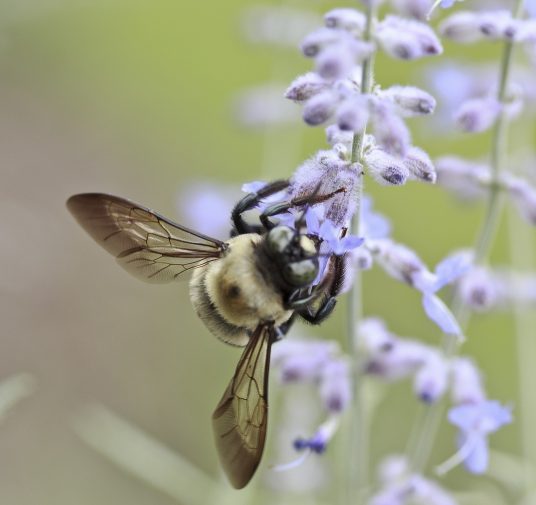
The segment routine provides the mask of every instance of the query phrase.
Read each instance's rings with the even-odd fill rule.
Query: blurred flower
[[[481,197],[486,194],[486,188],[491,181],[490,168],[486,165],[468,161],[458,157],[452,156],[443,156],[435,160],[435,167],[437,174],[437,183],[453,193],[460,198],[466,200],[473,200]]]
[[[199,182],[185,183],[178,193],[177,202],[178,213],[182,216],[187,226],[213,237],[220,238],[228,238],[231,228],[230,213],[240,195],[239,191],[233,186],[221,183]]]
[[[457,290],[460,297],[464,304],[472,308],[473,310],[484,311],[488,310],[496,304],[499,296],[499,290],[497,284],[487,268],[479,266],[472,269],[460,279]]]
[[[472,473],[484,473],[488,465],[489,453],[487,436],[496,431],[502,426],[512,421],[511,409],[502,406],[499,402],[487,400],[474,404],[465,404],[454,407],[449,411],[448,417],[450,422],[460,429],[458,444],[459,448],[456,463],[463,461],[468,471]],[[452,465],[442,465],[442,473],[450,469]]]
[[[388,15],[378,25],[375,36],[381,48],[390,56],[399,59],[411,60],[427,56],[440,54],[443,50],[441,43],[431,28],[427,25],[418,21],[407,19],[398,16]]]
[[[480,373],[472,360],[464,357],[453,358],[451,365],[451,396],[453,404],[477,404],[483,402],[486,396],[482,385],[482,381]]]
[[[455,113],[454,118],[459,128],[468,133],[478,133],[487,130],[494,124],[498,117],[502,107],[496,99],[489,97],[487,98],[475,98],[464,102]]]
[[[418,398],[427,403],[434,403],[443,396],[448,387],[449,371],[449,367],[447,361],[438,353],[430,353],[422,367],[416,372],[414,380],[414,390]]]

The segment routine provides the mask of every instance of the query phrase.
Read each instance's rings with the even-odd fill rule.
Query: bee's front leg
[[[288,180],[279,180],[268,184],[255,193],[250,193],[239,201],[232,210],[231,217],[233,223],[237,234],[256,233],[260,233],[264,230],[261,226],[248,224],[242,216],[242,214],[255,208],[261,200],[278,192],[288,187],[290,183]]]

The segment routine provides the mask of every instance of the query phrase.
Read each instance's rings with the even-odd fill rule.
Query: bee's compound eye
[[[317,260],[309,259],[290,263],[285,266],[283,273],[285,280],[295,287],[303,287],[311,284],[315,279],[318,273],[318,264]]]
[[[292,240],[295,232],[290,228],[286,226],[275,226],[268,234],[267,239],[267,243],[270,250],[275,253],[282,253]]]

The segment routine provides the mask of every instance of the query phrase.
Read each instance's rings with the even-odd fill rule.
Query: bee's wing
[[[102,247],[115,256],[119,264],[129,272],[142,280],[161,283],[172,281],[190,269],[203,266],[221,256],[226,247],[225,243],[179,225],[140,205],[119,197],[96,193],[73,195],[67,202],[67,206],[78,222]]]
[[[273,324],[262,323],[258,326],[251,336],[238,364],[232,379],[215,410],[212,417],[217,449],[223,467],[232,485],[238,489],[243,488],[251,479],[260,461],[263,451],[266,437],[268,406],[267,401],[270,352],[275,333]]]

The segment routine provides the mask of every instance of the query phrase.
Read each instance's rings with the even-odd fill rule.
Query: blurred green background
[[[274,79],[285,84],[311,67],[296,49],[254,46],[243,39],[240,21],[248,1],[198,2],[191,0],[3,0],[0,4],[0,116],[2,279],[0,378],[24,371],[35,376],[36,391],[13,410],[0,425],[0,502],[7,504],[169,504],[177,501],[116,467],[91,450],[72,429],[85,404],[101,403],[216,479],[220,479],[209,419],[238,359],[238,351],[214,340],[191,310],[186,283],[154,287],[132,279],[83,233],[65,209],[65,199],[75,192],[102,191],[129,197],[178,220],[181,191],[198,180],[239,188],[244,181],[288,177],[299,163],[325,145],[322,129],[311,129],[299,122],[299,106],[295,108],[296,122],[270,129],[240,127],[232,113],[238,92]],[[396,239],[415,248],[431,266],[453,249],[471,245],[482,216],[482,207],[462,207],[439,188],[413,183],[401,188],[383,188],[370,183],[366,187],[374,196],[377,208],[392,218]],[[508,315],[475,316],[464,352],[474,356],[484,371],[490,396],[515,405],[518,401],[514,337]],[[439,331],[424,317],[417,294],[376,270],[365,274],[365,313],[384,317],[394,332],[436,343],[440,341]],[[406,381],[391,388],[379,408],[371,441],[374,462],[387,453],[403,451],[418,408]],[[489,135],[425,134],[427,118],[412,121],[415,141],[433,156],[451,152],[478,157],[489,149]],[[425,63],[401,64],[379,57],[376,79],[383,83],[419,84]],[[302,328],[300,333],[345,341],[345,300],[341,301],[335,316],[319,329]],[[497,57],[500,46],[461,49],[446,44],[447,56],[479,59]],[[521,444],[515,424],[493,437],[493,445],[507,452],[518,453]],[[444,426],[432,461],[438,463],[453,453],[453,430]],[[301,5],[319,13],[352,2],[303,1]],[[457,469],[444,482],[461,491],[474,484]],[[507,260],[506,234],[502,229],[492,256],[499,262]],[[280,420],[272,416],[268,442],[275,440]],[[247,495],[229,491],[228,501],[248,503]],[[270,451],[262,470],[279,461],[276,451]],[[478,487],[496,489],[488,478],[481,478]],[[143,460],[145,454],[127,451],[125,456]]]

